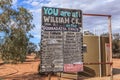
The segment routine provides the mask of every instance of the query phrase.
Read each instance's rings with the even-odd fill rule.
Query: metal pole
[[[108,15],[100,14],[90,14],[86,13],[88,14],[84,13],[83,14],[83,15],[88,16],[96,16],[107,17],[112,15]]]
[[[109,34],[109,38],[110,50],[110,61],[111,65],[110,63],[111,74],[110,72],[111,76],[111,80],[113,80],[113,76],[112,69],[113,71],[112,67],[113,69],[112,62],[113,64],[112,55],[112,34],[111,21],[111,15],[98,14],[88,14],[84,13],[83,15],[88,16],[95,16],[108,17],[108,26]]]
[[[111,21],[111,16],[108,16],[109,24],[108,22],[109,27],[108,25],[109,29],[109,38],[110,50],[110,62],[114,62],[112,60],[112,34]],[[112,71],[113,73],[112,69],[113,71],[112,67],[113,68],[112,64],[110,65],[111,71],[111,80],[113,80],[113,74]]]
[[[100,35],[100,33],[98,37],[99,41],[99,63],[101,63],[101,44]],[[101,64],[99,64],[100,74],[100,78],[102,75]]]

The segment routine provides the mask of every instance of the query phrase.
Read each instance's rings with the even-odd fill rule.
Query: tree
[[[37,45],[33,44],[35,43],[29,42],[28,44],[28,48],[27,51],[28,49],[28,54],[31,54],[33,51],[35,54],[36,51],[35,50],[37,49]]]
[[[33,19],[33,18],[32,14],[26,9],[22,7],[16,8],[18,9],[13,9],[12,6],[12,0],[0,0],[0,12],[1,10],[0,17],[0,31],[5,33],[4,42],[0,47],[1,51],[0,52],[2,55],[2,57],[3,61],[7,62],[18,63],[16,62],[21,62],[25,61],[26,54],[27,52],[27,48],[29,41],[30,37],[31,39],[31,34],[29,34],[29,31],[33,29],[34,27],[35,26],[31,23]]]
[[[100,35],[103,37],[109,37],[109,33],[104,33]]]
[[[112,43],[112,48],[113,54],[115,54],[118,53],[116,54],[120,53],[120,37],[119,33],[114,33],[112,37],[113,38]],[[105,33],[101,34],[101,36],[105,37],[109,37],[109,33]]]
[[[84,31],[84,35],[90,35],[94,36],[94,34],[92,32],[88,31]]]
[[[119,33],[114,33],[113,36],[113,43],[112,41],[113,45],[113,52],[114,54],[119,53],[120,55],[120,37]]]
[[[113,39],[116,40],[120,40],[120,36],[119,33],[114,33],[113,35]]]

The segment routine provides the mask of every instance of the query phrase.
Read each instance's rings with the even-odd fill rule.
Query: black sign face
[[[83,41],[82,30],[82,12],[81,10],[65,9],[59,8],[43,7],[42,10],[42,29],[41,46],[41,61],[40,72],[74,72],[83,71],[83,64],[82,60],[83,55],[82,48]]]
[[[80,10],[67,9],[57,8],[46,7],[42,7],[42,26],[44,26],[44,30],[49,31],[73,31],[77,32],[75,31],[80,31],[82,26],[82,11]]]

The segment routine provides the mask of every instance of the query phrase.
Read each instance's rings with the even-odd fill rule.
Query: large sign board
[[[46,7],[42,7],[42,29],[41,46],[41,53],[42,51],[41,57],[41,61],[40,72],[76,72],[81,71],[83,70],[82,55],[82,40],[83,42],[82,35],[82,11],[80,10],[69,9],[57,8]]]

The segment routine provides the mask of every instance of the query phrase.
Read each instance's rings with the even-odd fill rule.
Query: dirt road
[[[22,64],[0,64],[0,78],[2,78],[4,80],[48,80],[48,78],[46,77],[42,77],[37,74],[38,72],[38,66],[40,62],[40,60],[38,59],[34,60],[34,56],[26,56],[29,58]],[[114,77],[113,75],[113,80],[120,80],[120,59],[113,59],[113,71]],[[100,78],[96,77],[97,78],[87,78],[83,80],[110,80],[110,77],[104,77]],[[51,80],[58,80],[58,78],[54,76],[52,76]],[[67,79],[63,78],[65,79],[60,79],[63,80],[73,80],[71,79]]]

